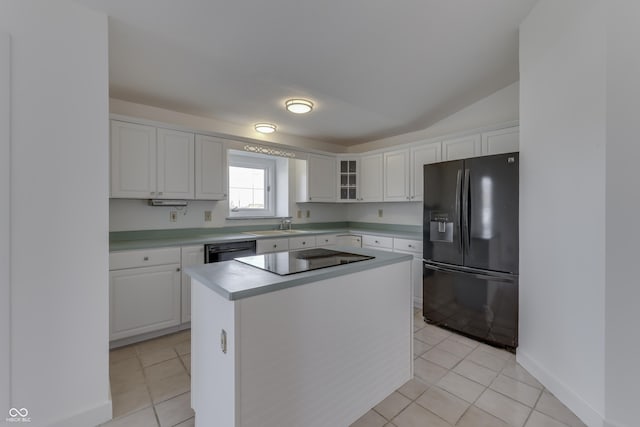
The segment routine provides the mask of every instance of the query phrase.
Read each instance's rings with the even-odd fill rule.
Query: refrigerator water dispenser
[[[453,242],[453,237],[454,223],[449,221],[448,217],[440,215],[433,215],[430,221],[430,241],[439,242]]]

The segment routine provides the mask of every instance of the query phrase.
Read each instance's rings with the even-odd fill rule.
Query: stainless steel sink
[[[259,236],[282,235],[301,234],[306,233],[306,231],[300,230],[261,230],[259,231],[251,231],[244,232],[242,233],[252,235]]]

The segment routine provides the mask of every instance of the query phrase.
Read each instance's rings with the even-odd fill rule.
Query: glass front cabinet
[[[358,188],[359,184],[359,160],[351,158],[350,159],[347,158],[343,159],[338,159],[338,201],[358,201],[359,193]]]

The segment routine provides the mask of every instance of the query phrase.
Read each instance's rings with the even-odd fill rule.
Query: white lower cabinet
[[[393,250],[393,237],[370,235],[362,235],[362,247],[389,251]]]
[[[177,326],[181,323],[181,263],[180,248],[174,248],[122,251],[110,253],[110,275],[109,304],[110,310],[110,341],[122,339]]]
[[[205,264],[204,263],[204,245],[198,245],[196,246],[181,247],[182,284],[181,287],[181,322],[184,323],[191,321],[191,278],[183,271],[187,267]]]
[[[312,248],[316,246],[316,236],[301,236],[299,237],[294,237],[289,239],[289,249],[292,250],[304,249],[308,248]]]
[[[338,246],[357,247],[362,247],[362,236],[358,235],[346,234],[341,234],[336,236],[336,243]]]
[[[256,253],[259,254],[273,252],[285,251],[289,249],[289,239],[286,238],[282,239],[271,239],[257,240],[256,245]]]
[[[110,271],[110,340],[125,338],[179,325],[181,321],[181,299],[180,290],[181,280],[180,263],[166,265]]]
[[[320,235],[316,236],[316,246],[319,247],[326,247],[335,246],[337,243],[337,234],[326,234],[324,235]]]

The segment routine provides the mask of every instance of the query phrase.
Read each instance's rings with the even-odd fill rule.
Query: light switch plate
[[[177,222],[177,211],[170,211],[170,221],[173,222]]]
[[[311,215],[310,210],[306,210],[306,218],[310,218]]]
[[[212,211],[208,210],[205,210],[204,213],[204,221],[207,222],[211,222],[212,220]]]
[[[381,218],[383,217],[383,209],[378,209],[378,217]]]

